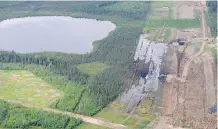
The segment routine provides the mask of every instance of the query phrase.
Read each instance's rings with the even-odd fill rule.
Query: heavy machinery
[[[176,45],[184,45],[185,44],[184,40],[179,38],[180,39],[173,39],[167,44]]]
[[[210,114],[218,112],[217,111],[217,105],[216,105],[212,106],[212,107],[208,109],[208,111]]]

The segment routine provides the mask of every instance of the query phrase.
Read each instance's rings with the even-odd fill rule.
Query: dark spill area
[[[146,37],[146,35],[141,35],[139,41],[135,54],[134,61],[136,63],[136,67],[135,76],[139,76],[139,80],[138,84],[133,84],[130,89],[121,96],[121,101],[127,104],[125,111],[125,112],[129,112],[140,103],[141,100],[146,97],[155,95],[154,93],[158,90],[159,84],[159,77],[162,60],[164,56],[164,55],[167,51],[167,45],[163,43],[156,43],[149,41]]]

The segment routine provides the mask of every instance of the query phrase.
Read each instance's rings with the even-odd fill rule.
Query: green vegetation
[[[83,123],[76,128],[77,129],[111,129],[106,127],[105,127],[92,124],[87,123]]]
[[[212,49],[212,57],[213,57],[216,64],[217,67],[217,56],[218,52],[217,54],[217,49]]]
[[[141,122],[137,127],[137,129],[145,129],[150,122],[148,120],[145,120],[141,121]]]
[[[153,9],[158,9],[162,8],[167,7],[170,9],[172,9],[173,5],[173,2],[171,1],[166,1],[158,2],[160,1],[155,1],[151,3],[152,10]]]
[[[136,44],[143,27],[150,8],[150,2],[118,2],[116,1],[106,2],[39,2],[21,1],[23,2],[0,2],[0,21],[10,18],[29,16],[47,16],[58,15],[75,17],[92,18],[100,20],[109,20],[116,24],[116,30],[110,33],[109,36],[99,41],[95,41],[95,49],[92,53],[86,54],[69,54],[54,52],[46,52],[26,54],[21,54],[13,52],[0,51],[0,69],[9,70],[25,70],[29,71],[49,84],[61,91],[64,95],[52,103],[51,107],[72,112],[88,115],[94,115],[117,97],[122,92],[123,92],[128,82],[128,78],[132,75],[132,61]],[[89,65],[85,65],[82,63],[92,63],[95,62],[100,62],[110,66],[102,71],[98,71],[97,68],[91,70]],[[87,68],[88,72],[84,72],[80,69],[81,66]],[[30,118],[31,121],[34,118]]]
[[[77,68],[82,72],[89,74],[91,76],[97,75],[96,74],[101,72],[105,70],[107,67],[105,64],[98,62],[92,62],[90,63],[86,63],[78,65]]]
[[[59,115],[35,109],[29,108],[25,108],[19,105],[10,104],[4,101],[0,100],[0,127],[5,128],[18,128],[22,129],[33,128],[54,129],[66,128],[67,129],[72,129],[79,125],[81,122],[81,120],[79,120],[67,117],[68,116]]]
[[[168,23],[168,28],[167,26],[163,27],[164,24],[167,24],[163,21],[167,22],[173,19],[172,18],[173,2],[171,1],[164,1],[160,2],[156,1],[152,1],[151,4],[151,12],[148,18],[145,22],[145,24],[143,30],[144,33],[149,34],[147,38],[156,42],[164,42],[162,43],[168,42],[169,39],[171,34],[171,31]]]
[[[115,109],[110,108],[112,107],[108,107],[106,108],[105,108],[96,115],[93,117],[97,117],[96,118],[111,122],[116,123],[122,124],[127,126],[128,129],[141,129],[146,127],[149,122],[150,124],[150,120],[154,119],[153,118],[149,118],[144,116],[140,117],[129,114],[122,113],[122,112]],[[87,125],[82,125],[82,127],[85,127]],[[84,128],[82,128],[80,128],[82,129]]]
[[[201,18],[200,14],[201,15],[199,11],[200,10],[194,10],[194,18],[196,18],[200,19]]]
[[[106,108],[104,109],[95,116],[97,118],[112,122],[119,123],[124,123],[125,119],[129,116],[120,113],[114,112],[113,112],[108,108]]]
[[[123,113],[123,108],[125,105],[125,104],[117,100],[115,100],[108,106],[95,115],[93,116],[96,118],[104,120],[109,122],[122,124],[128,127],[126,128],[129,129],[140,129],[145,128],[149,122],[155,118],[152,115],[148,114],[141,114],[136,116],[135,113],[131,114]],[[78,129],[84,129],[88,128],[90,124],[84,123],[82,125],[78,126]],[[107,129],[105,128],[93,125],[89,127],[92,129]]]
[[[2,51],[0,55],[0,61],[5,63],[9,62],[16,63],[20,63],[21,67],[30,71],[41,78],[42,78],[48,83],[55,86],[65,92],[65,96],[62,100],[58,100],[51,106],[60,109],[75,112],[88,115],[93,115],[117,97],[124,89],[125,83],[128,77],[131,76],[132,59],[134,54],[135,46],[135,41],[138,39],[143,26],[144,20],[149,8],[149,2],[135,2],[134,7],[130,6],[128,7],[131,8],[131,13],[124,9],[123,11],[110,9],[119,5],[124,8],[123,4],[131,4],[134,2],[13,2],[2,9],[3,12],[18,10],[16,16],[30,15],[34,13],[41,16],[41,11],[49,10],[51,15],[53,14],[53,10],[59,11],[63,15],[67,15],[72,16],[72,14],[67,11],[83,12],[89,15],[80,15],[80,17],[97,18],[97,19],[110,20],[115,23],[117,23],[117,29],[114,31],[107,37],[102,40],[96,42],[98,48],[93,52],[89,54],[79,55],[73,54],[55,53],[41,52],[43,53],[22,54],[11,52],[6,52]],[[101,62],[112,66],[94,76],[90,76],[89,74],[82,72],[78,69],[78,65],[82,63],[89,63],[92,62]],[[69,87],[66,82],[70,82]],[[17,66],[14,66],[10,69],[13,69]],[[3,5],[6,3],[2,1],[2,3]],[[142,5],[144,5],[142,9]],[[120,18],[113,18],[118,17]],[[31,64],[33,65],[26,65]]]
[[[152,1],[151,4],[151,9],[150,18],[153,19],[167,19],[172,18],[173,4],[173,2],[171,1],[160,1],[162,2],[158,1]]]
[[[148,34],[148,39],[152,40],[156,42],[164,42],[164,43],[168,42],[171,35],[171,28],[176,28],[180,29],[187,28],[200,28],[201,21],[199,19],[199,15],[196,11],[195,14],[195,18],[193,19],[174,19],[173,16],[173,6],[174,2],[170,1],[163,1],[161,2],[157,1],[153,1],[155,2],[151,2],[151,11],[150,15],[145,22],[143,30],[144,33]]]
[[[135,128],[137,123],[138,119],[133,116],[127,114],[123,114],[119,112],[114,111],[109,108],[106,108],[104,109],[95,116],[96,118],[111,122],[122,124],[126,125],[129,129],[131,129]]]
[[[208,10],[207,14],[206,12],[207,23],[209,26],[211,31],[211,35],[214,37],[217,37],[217,1],[207,1]]]
[[[147,15],[147,14],[149,7],[149,3],[151,2],[116,2],[118,1],[110,2],[103,2],[105,1],[99,2],[95,2],[91,1],[87,2],[69,2],[71,1],[63,2],[30,2],[26,1],[28,2],[2,2],[0,3],[0,7],[1,9],[0,14],[5,14],[0,16],[0,21],[5,19],[17,17],[31,16],[35,16],[42,15],[42,16],[49,15],[66,15],[74,17],[83,17],[99,19],[103,20],[110,20],[116,23],[121,23],[126,20],[140,20],[144,19]]]
[[[66,78],[55,74],[51,72],[45,67],[37,65],[32,64],[28,64],[24,65],[25,64],[11,63],[5,63],[1,64],[1,69],[8,70],[12,69],[21,70],[27,70],[31,72],[53,86],[54,86],[61,91],[65,93],[64,94],[63,97],[58,98],[51,106],[58,109],[74,112],[81,113],[88,115],[92,115],[96,113],[96,112],[101,109],[95,105],[97,104],[92,103],[90,102],[92,102],[89,96],[85,95],[84,96],[85,86],[83,85],[77,84],[71,81],[66,79]],[[84,111],[82,112],[83,111],[77,109],[77,106],[80,106],[81,102],[83,106]],[[90,107],[90,103],[92,106],[92,108],[88,109]],[[84,100],[88,101],[86,102],[82,101]],[[78,108],[81,109],[82,109],[82,108]]]
[[[16,70],[12,71],[4,70],[0,70],[0,76],[1,76],[0,80],[1,84],[0,89],[0,99],[22,102],[24,104],[28,104],[36,106],[45,107],[47,106],[53,102],[59,97],[61,96],[61,93],[53,87],[47,83],[46,83],[39,78],[35,77],[32,73],[25,71],[20,71]]]
[[[153,101],[149,99],[146,99],[142,100],[142,101],[138,107],[137,106],[137,111],[140,116],[142,114],[146,114],[152,111],[149,110],[151,110],[152,102]]]
[[[195,28],[199,28],[200,26],[200,20],[196,18],[197,19],[176,19],[160,20],[150,20],[145,23],[145,29],[156,28],[164,27],[163,26],[165,23],[165,27],[168,28],[191,28],[189,27]]]

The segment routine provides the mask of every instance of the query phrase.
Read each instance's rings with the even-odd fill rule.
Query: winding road
[[[88,116],[77,114],[70,112],[60,110],[56,109],[49,108],[43,107],[38,107],[31,105],[23,104],[22,102],[18,101],[13,101],[7,100],[7,102],[21,105],[28,108],[33,108],[38,109],[49,112],[53,112],[53,113],[65,115],[70,117],[73,118],[81,119],[84,123],[85,122],[101,126],[107,127],[113,129],[124,129],[127,127],[121,124],[118,124],[105,121],[98,119]]]

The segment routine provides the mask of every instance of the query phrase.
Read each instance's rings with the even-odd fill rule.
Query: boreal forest
[[[0,2],[0,21],[11,18],[16,18],[30,16],[68,16],[76,18],[90,18],[100,20],[108,20],[116,24],[116,29],[109,34],[106,38],[93,42],[94,48],[91,53],[83,54],[69,54],[57,52],[45,52],[21,54],[14,51],[0,51],[0,70],[24,70],[29,71],[38,77],[39,77],[64,93],[64,97],[58,99],[49,106],[52,108],[92,116],[98,112],[122,93],[127,86],[131,77],[132,61],[139,36],[142,30],[144,22],[149,12],[150,2],[118,2],[114,1],[108,2],[28,2]],[[73,119],[67,117],[20,106],[15,104],[10,104],[6,101],[0,100],[0,127],[9,128],[27,128],[38,127],[54,129],[67,128],[72,129],[82,122],[81,120]],[[108,66],[107,69],[92,76],[87,73],[83,72],[78,69],[78,65],[92,62],[101,62]]]

